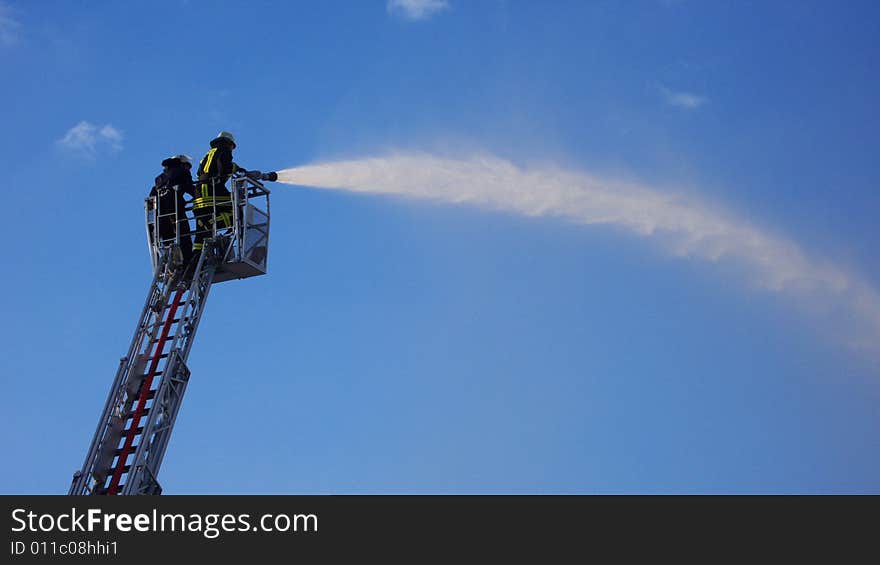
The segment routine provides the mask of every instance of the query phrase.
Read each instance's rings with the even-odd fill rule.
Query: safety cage
[[[169,210],[160,209],[159,196],[151,196],[145,199],[145,216],[148,244],[154,274],[162,263],[161,259],[168,253],[179,253],[182,238],[203,239],[204,249],[220,255],[212,283],[251,277],[265,274],[267,270],[270,213],[269,204],[269,191],[260,181],[240,173],[230,177],[230,197],[220,196],[207,198],[208,204],[196,204],[199,220],[197,222],[193,203],[200,200],[186,202],[182,215],[177,208],[179,199],[174,199],[174,208]],[[221,191],[219,178],[196,182],[196,189],[207,182],[211,195]],[[160,224],[174,227],[173,236],[164,238],[160,236]],[[194,261],[198,260],[198,249],[194,253]],[[231,211],[226,203],[231,201]],[[175,185],[171,190],[179,190]]]

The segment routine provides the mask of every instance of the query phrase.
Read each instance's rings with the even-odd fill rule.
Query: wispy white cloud
[[[115,150],[121,150],[122,146],[123,136],[122,132],[111,124],[105,124],[98,132],[99,139],[109,142],[111,148]]]
[[[696,109],[708,102],[707,98],[692,93],[681,91],[675,91],[660,85],[659,89],[666,102],[673,106],[690,110]]]
[[[87,121],[81,121],[66,132],[64,136],[57,141],[58,146],[67,151],[94,159],[100,152],[107,152],[114,153],[122,150],[124,136],[121,130],[110,124],[98,126]]]
[[[408,20],[422,20],[427,19],[438,13],[447,9],[450,7],[447,0],[388,0],[386,5],[387,11],[391,14],[397,14]]]
[[[16,43],[19,38],[19,32],[21,28],[21,23],[13,17],[12,9],[4,2],[0,2],[0,45],[11,45]]]

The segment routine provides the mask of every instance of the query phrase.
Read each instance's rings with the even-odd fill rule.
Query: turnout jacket
[[[217,204],[224,204],[230,201],[230,193],[225,184],[231,174],[240,169],[233,161],[232,150],[229,145],[221,143],[211,148],[199,163],[198,174],[199,184],[194,209],[211,206],[216,198]]]
[[[165,167],[163,173],[156,177],[149,196],[157,196],[159,213],[163,215],[176,210],[178,216],[185,216],[184,207],[186,203],[184,199],[184,193],[194,198],[197,196],[193,181],[188,170],[179,164],[172,164]],[[173,190],[176,185],[177,190]]]

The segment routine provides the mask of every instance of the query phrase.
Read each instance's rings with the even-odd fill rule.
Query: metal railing
[[[202,184],[209,184],[210,206],[204,206],[205,199],[196,199],[188,202],[180,209],[181,200],[175,193],[173,207],[169,210],[162,209],[159,195],[145,198],[145,221],[149,251],[154,274],[162,263],[161,258],[168,254],[178,253],[184,238],[203,243],[204,247],[222,255],[215,277],[216,282],[265,274],[267,266],[270,216],[269,203],[269,190],[259,181],[242,174],[234,174],[229,181],[229,201],[225,200],[226,194],[225,182],[217,178],[195,182],[198,193]],[[195,250],[193,260],[197,262],[199,250]],[[203,201],[194,209],[194,202]],[[175,259],[172,255],[171,265],[175,265]],[[231,214],[231,222],[227,220],[227,214]],[[170,190],[180,190],[175,186]]]

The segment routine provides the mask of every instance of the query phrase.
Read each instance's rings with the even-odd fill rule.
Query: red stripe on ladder
[[[126,434],[125,442],[120,452],[107,493],[109,495],[117,494],[121,478],[126,466],[126,461],[132,450],[132,446],[136,435],[140,420],[143,415],[146,403],[150,395],[152,381],[156,375],[158,365],[177,310],[185,290],[180,288],[176,293],[166,317],[162,331],[152,356],[151,364],[144,381],[139,397],[136,409],[133,415],[129,429]]]

